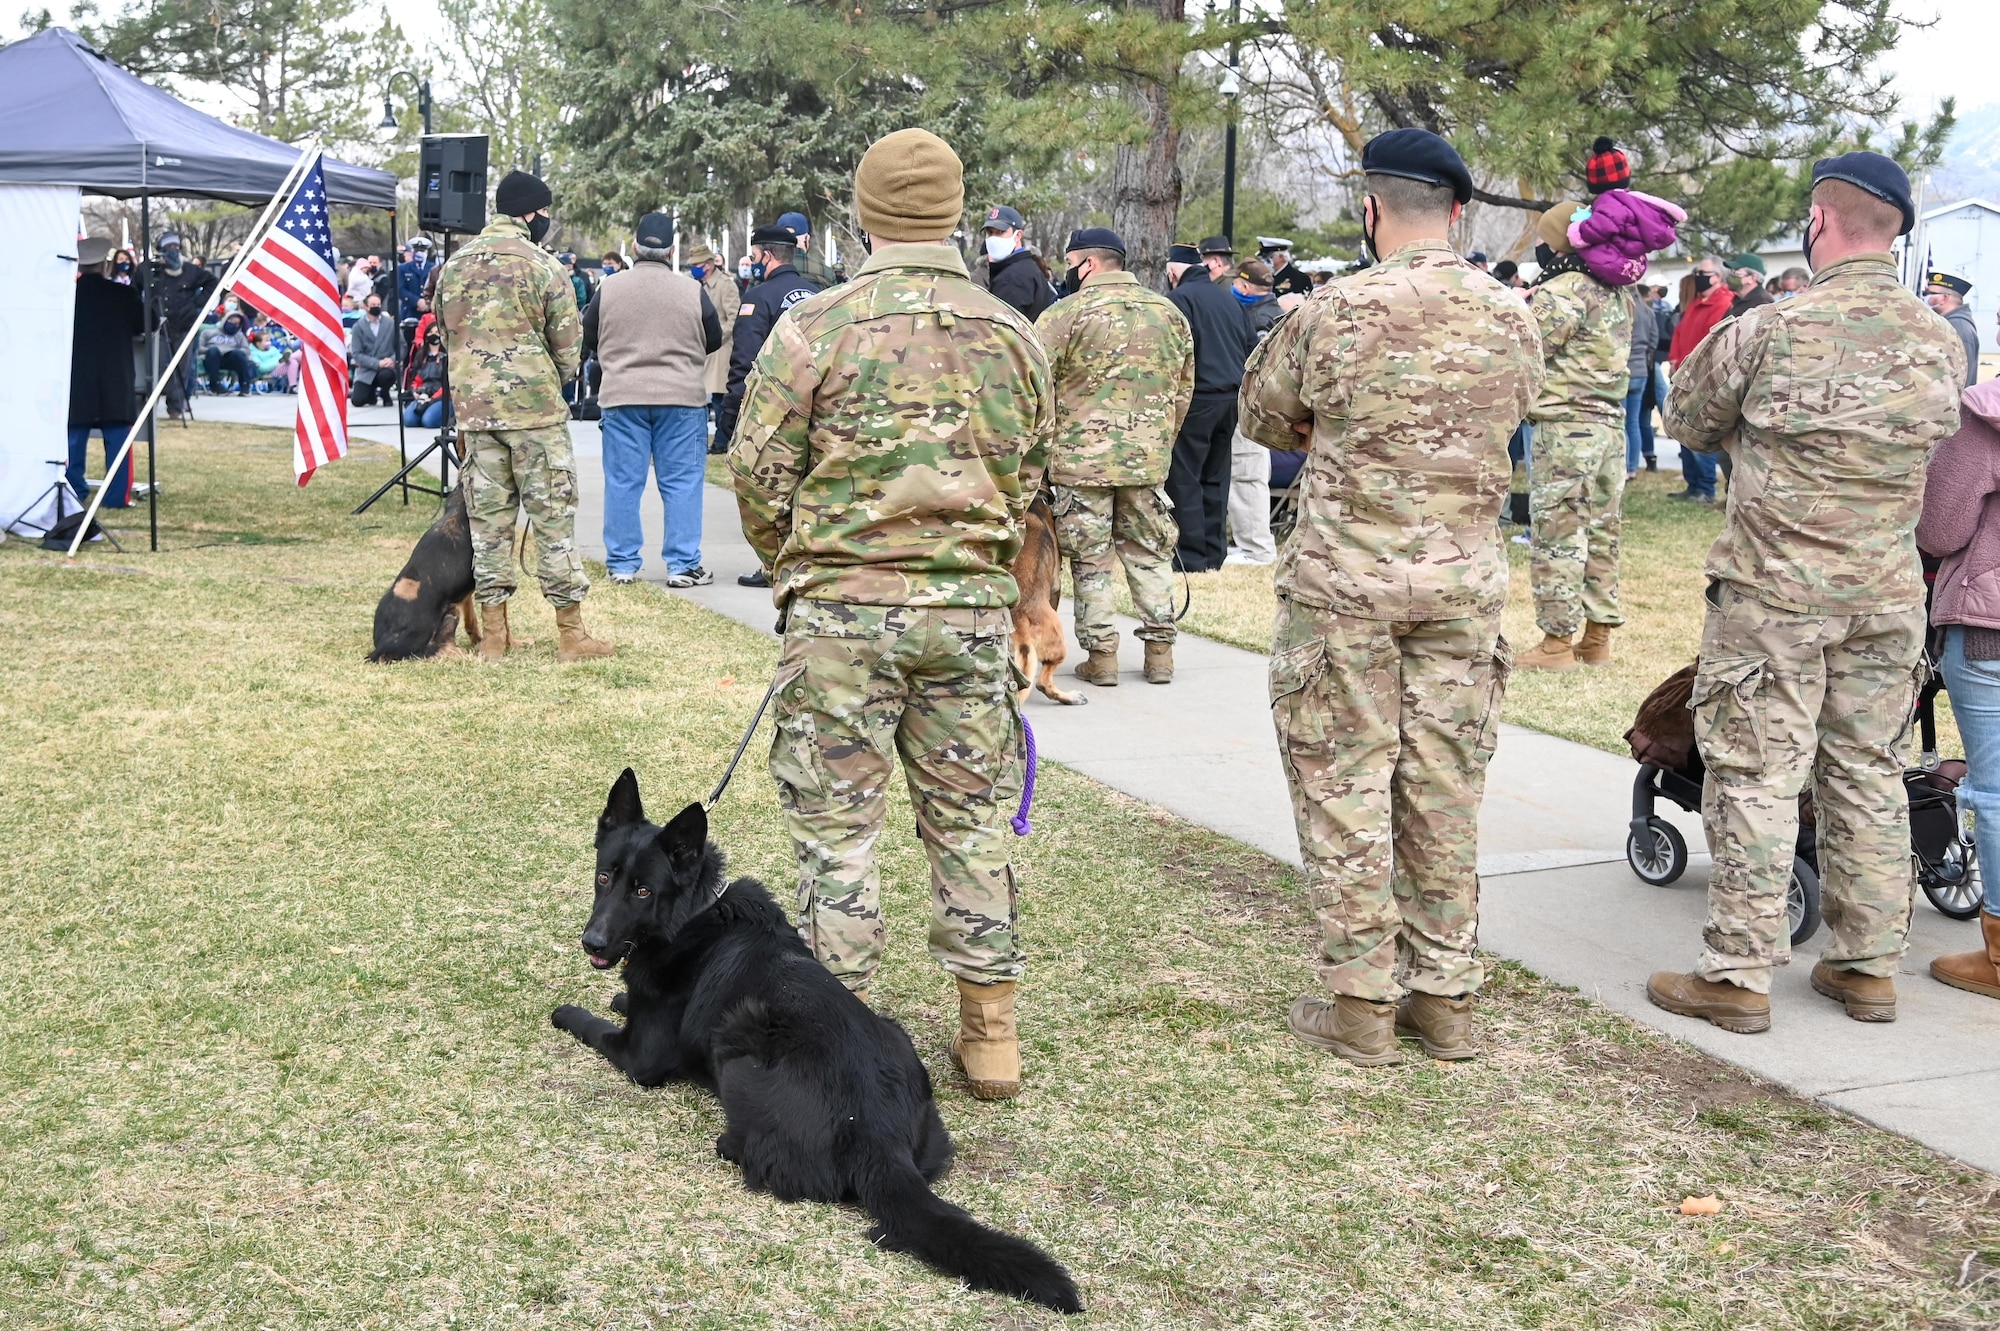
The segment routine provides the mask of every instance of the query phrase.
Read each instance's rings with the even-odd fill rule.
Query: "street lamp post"
[[[1235,237],[1235,208],[1240,84],[1238,74],[1239,44],[1232,40],[1228,53],[1228,63],[1218,88],[1228,105],[1226,131],[1221,233],[1233,242]],[[1230,0],[1230,22],[1233,28],[1241,19],[1241,0]]]
[[[389,76],[384,89],[384,115],[377,128],[390,131],[399,127],[393,111],[392,94],[398,79],[408,79],[414,82],[417,100],[416,105],[425,136],[433,135],[431,86],[428,79],[407,71],[397,71]]]

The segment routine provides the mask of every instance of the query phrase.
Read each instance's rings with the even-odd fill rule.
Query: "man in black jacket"
[[[709,452],[727,453],[739,413],[748,375],[780,314],[818,293],[820,289],[796,269],[796,235],[788,228],[773,222],[757,228],[751,238],[752,285],[745,290],[732,333],[732,348],[728,384],[715,414],[715,430]],[[738,577],[739,584],[754,587],[769,586],[761,568]]]
[[[162,359],[171,356],[189,330],[201,319],[220,278],[199,264],[185,259],[182,238],[174,231],[163,232],[156,241],[160,258],[143,266],[142,294],[148,305],[147,318],[161,328],[163,340],[160,352]],[[193,382],[195,365],[192,350],[179,366],[170,369],[164,395],[170,419],[180,420],[186,412],[188,391]]]
[[[68,483],[78,500],[87,500],[86,469],[89,436],[95,429],[103,435],[107,466],[122,446],[136,416],[134,340],[143,330],[142,300],[135,288],[109,280],[105,270],[112,248],[109,239],[91,237],[78,241],[78,272],[74,313],[68,423]],[[107,476],[104,507],[121,508],[129,503],[130,457],[116,476]]]
[[[1175,445],[1166,485],[1179,527],[1177,563],[1189,573],[1220,569],[1226,556],[1224,529],[1231,465],[1231,450],[1238,414],[1237,396],[1245,363],[1256,341],[1249,318],[1232,291],[1213,282],[1196,248],[1177,244],[1170,249],[1167,268],[1171,287],[1167,297],[1185,316],[1193,333],[1195,362],[1194,394]]]
[[[1018,310],[1032,322],[1055,300],[1055,293],[1034,256],[1025,245],[1024,220],[1012,206],[1000,205],[988,210],[983,226],[986,266],[986,285],[992,293]]]
[[[774,223],[758,227],[751,237],[752,285],[745,291],[732,334],[732,352],[728,384],[716,420],[716,433],[710,451],[725,451],[732,438],[747,378],[776,320],[783,313],[821,290],[796,269],[796,236],[787,228]]]

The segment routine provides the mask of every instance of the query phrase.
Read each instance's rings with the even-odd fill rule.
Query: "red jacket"
[[[1734,300],[1734,293],[1719,279],[1707,291],[1690,303],[1683,313],[1670,342],[1668,361],[1671,368],[1676,368],[1700,343],[1710,331],[1726,317]]]

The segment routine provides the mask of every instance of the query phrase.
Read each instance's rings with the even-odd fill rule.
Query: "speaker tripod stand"
[[[353,515],[362,514],[391,490],[400,485],[411,491],[439,498],[441,502],[449,495],[451,486],[450,472],[454,466],[463,468],[463,450],[454,424],[445,424],[429,444],[377,490],[352,511]],[[439,481],[436,487],[409,481],[408,477],[426,462],[433,453],[439,453]]]
[[[73,518],[66,513],[66,501],[73,496],[64,474],[67,460],[45,460],[46,464],[58,469],[55,480],[35,497],[3,530],[10,530],[17,526],[42,534],[45,541],[59,536],[65,542],[74,535],[74,521],[81,518],[87,510],[80,504]],[[35,512],[52,496],[55,503],[55,518],[53,524],[45,526],[28,520],[28,515]],[[101,525],[93,522],[92,529],[104,537],[118,553],[125,553],[117,538]]]

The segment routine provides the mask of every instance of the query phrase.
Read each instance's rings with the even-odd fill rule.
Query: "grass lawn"
[[[1684,487],[1678,473],[1642,473],[1625,491],[1621,550],[1620,607],[1627,623],[1614,634],[1614,662],[1608,667],[1560,673],[1516,671],[1510,679],[1503,713],[1508,721],[1622,754],[1629,752],[1623,738],[1641,702],[1661,680],[1696,658],[1702,634],[1705,556],[1723,524],[1723,510],[1670,499]],[[1230,564],[1215,573],[1191,576],[1192,606],[1182,628],[1260,652],[1268,652],[1275,609],[1270,569]],[[1518,653],[1538,644],[1543,636],[1535,624],[1527,547],[1508,542],[1511,577],[1504,632]],[[1963,754],[1945,697],[1939,695],[1940,747],[1948,754]],[[1121,579],[1120,608],[1131,614],[1131,606]]]
[[[72,567],[17,540],[0,547],[0,775],[5,914],[0,971],[0,1325],[13,1328],[1026,1328],[1061,1318],[964,1289],[866,1243],[858,1213],[751,1196],[712,1151],[720,1115],[698,1090],[637,1091],[547,1022],[551,1007],[610,997],[575,945],[589,906],[591,824],[618,769],[636,765],[656,814],[705,794],[768,676],[773,644],[651,587],[598,587],[587,613],[620,651],[603,664],[557,667],[549,610],[525,596],[515,624],[536,642],[498,669],[465,662],[364,666],[372,608],[428,514],[384,505],[358,520],[346,511],[388,472],[384,449],[364,449],[296,491],[283,432],[209,426],[165,434],[163,554],[94,552]],[[1093,1310],[1078,1325],[1125,1327],[1975,1328],[2000,1322],[2000,1183],[1911,1143],[1780,1093],[1512,966],[1501,966],[1482,1008],[1483,1061],[1364,1072],[1298,1046],[1282,1031],[1285,1005],[1310,984],[1307,916],[1285,867],[1060,770],[1048,770],[1020,860],[1030,974],[1022,999],[1029,1092],[1009,1105],[970,1101],[947,1067],[951,987],[922,951],[926,875],[901,801],[882,845],[892,954],[874,990],[930,1063],[961,1156],[941,1190],[985,1219],[1031,1236],[1072,1267]],[[714,820],[736,869],[784,883],[791,858],[754,753]],[[1715,1193],[1726,1207],[1713,1219],[1678,1215],[1682,1197]]]

